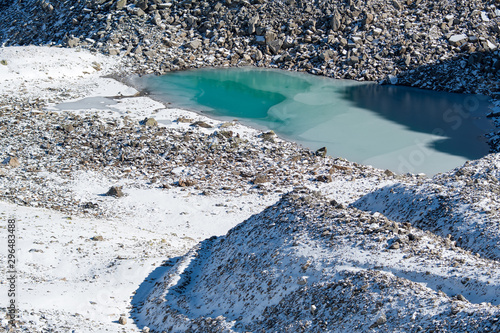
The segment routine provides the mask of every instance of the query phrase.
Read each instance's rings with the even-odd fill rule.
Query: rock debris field
[[[252,65],[302,71],[337,78],[364,80],[381,80],[430,89],[496,95],[499,91],[500,4],[496,1],[466,0],[434,0],[304,1],[229,0],[221,1],[200,1],[134,0],[112,1],[25,0],[5,3],[0,14],[3,23],[0,32],[0,42],[6,45],[36,45],[49,43],[71,47],[83,47],[126,58],[127,70],[142,73],[163,73],[172,70],[209,66],[237,66]]]
[[[420,175],[400,175],[351,162],[324,150],[311,151],[268,132],[245,127],[237,121],[218,121],[187,110],[173,109],[114,79],[130,73],[159,73],[196,67],[253,65],[303,71],[338,78],[376,80],[437,90],[482,93],[498,97],[499,1],[283,1],[43,1],[0,1],[0,94],[0,215],[2,240],[8,239],[4,220],[17,220],[17,302],[20,313],[12,322],[7,313],[7,267],[0,267],[1,331],[34,332],[490,332],[500,331],[500,162],[498,133],[491,133],[492,154],[431,178]],[[6,259],[7,247],[1,247],[0,258]],[[497,101],[491,116],[500,115]]]

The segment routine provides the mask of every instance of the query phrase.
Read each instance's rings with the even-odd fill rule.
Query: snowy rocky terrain
[[[181,1],[159,0],[24,0],[20,1],[4,1],[0,15],[0,43],[6,45],[53,44],[74,47],[81,46],[113,55],[123,55],[132,71],[162,73],[166,71],[193,67],[251,65],[304,71],[339,78],[397,81],[404,84],[424,88],[463,92],[494,94],[499,92],[500,3],[494,0],[373,0],[365,1],[345,0],[323,1],[267,0]]]
[[[400,175],[317,153],[278,138],[274,133],[244,127],[236,121],[220,122],[186,110],[172,109],[113,79],[129,73],[157,73],[194,67],[251,65],[298,70],[334,77],[379,80],[432,89],[498,95],[500,2],[496,1],[258,1],[94,1],[18,0],[0,2],[0,145],[0,259],[7,261],[7,219],[17,220],[18,317],[11,328],[6,313],[8,283],[5,264],[0,267],[0,331],[41,332],[500,332],[500,218],[499,203],[500,155],[494,153],[432,178],[421,175]],[[498,151],[500,135],[491,132],[492,151]],[[491,115],[500,116],[499,102]]]
[[[456,246],[446,238],[412,227],[410,223],[396,223],[379,214],[371,214],[351,208],[340,208],[330,199],[315,192],[302,190],[285,195],[278,203],[231,229],[225,237],[207,239],[183,257],[168,261],[150,294],[137,307],[139,322],[145,322],[157,331],[228,332],[260,331],[271,332],[349,332],[388,331],[393,332],[428,331],[451,332],[467,331],[480,332],[497,331],[500,299],[499,266],[497,261],[479,258]]]
[[[122,67],[119,59],[82,50],[32,47],[8,47],[0,50],[2,82],[0,195],[1,221],[14,217],[18,224],[18,280],[20,313],[15,330],[22,332],[129,332],[146,331],[239,332],[252,331],[413,332],[423,331],[452,332],[493,332],[499,329],[500,280],[498,232],[498,154],[493,154],[433,178],[397,174],[319,154],[278,138],[274,134],[251,129],[234,122],[219,122],[185,110],[171,109],[108,77]],[[6,304],[7,280],[0,281],[2,304]],[[113,197],[106,193],[113,186],[118,189]],[[3,259],[8,248],[0,248]],[[5,317],[1,327],[9,328]]]

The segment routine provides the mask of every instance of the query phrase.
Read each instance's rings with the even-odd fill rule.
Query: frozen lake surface
[[[215,118],[232,120],[236,119],[251,126],[275,131],[280,137],[297,142],[312,149],[326,146],[329,155],[401,173],[411,172],[432,175],[450,170],[468,160],[479,158],[487,154],[489,149],[484,135],[493,129],[493,125],[486,116],[491,106],[487,97],[478,95],[466,95],[436,92],[396,86],[381,86],[376,84],[324,78],[307,74],[252,68],[234,69],[209,69],[175,72],[161,76],[147,76],[137,79],[137,84],[155,98],[171,103],[175,106],[198,111]]]

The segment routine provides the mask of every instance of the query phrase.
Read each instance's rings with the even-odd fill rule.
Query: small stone
[[[320,175],[316,177],[316,181],[323,182],[327,183],[332,182],[332,177],[329,175]]]
[[[179,117],[177,120],[178,123],[188,123],[193,122],[193,119],[184,117]]]
[[[117,198],[119,197],[123,197],[124,195],[123,191],[121,186],[112,186],[108,191],[106,194],[106,196],[112,196]]]
[[[8,63],[7,60],[1,60],[0,63],[2,65],[7,66]]]
[[[193,126],[205,128],[211,128],[213,127],[205,122],[201,121],[197,121],[193,123],[189,126]]]
[[[250,18],[248,22],[248,34],[252,34],[255,33],[255,29],[257,24],[259,21],[259,16],[257,13],[257,15]]]
[[[78,46],[80,42],[80,39],[75,37],[70,37],[69,39],[68,37],[67,43],[68,47],[73,48]]]
[[[307,283],[307,281],[308,277],[306,276],[302,276],[298,278],[297,283],[299,285],[306,285]]]
[[[62,128],[64,131],[68,133],[74,130],[74,126],[71,124],[66,124],[68,125],[63,125]]]
[[[257,49],[254,54],[253,57],[256,60],[254,61],[259,61],[263,59],[263,55],[261,51],[258,49]]]
[[[16,157],[7,157],[3,162],[4,165],[6,165],[16,168],[14,167],[19,167],[21,165],[19,161]]]
[[[96,209],[100,206],[97,203],[87,202],[82,205],[82,207],[85,209]]]
[[[321,59],[326,62],[331,61],[329,60],[334,59],[335,55],[335,52],[332,50],[327,50],[319,54],[320,59]]]
[[[374,15],[370,13],[369,13],[367,14],[366,15],[365,22],[365,26],[367,26],[371,24],[372,22],[373,24],[374,19]]]
[[[382,314],[370,327],[370,328],[374,328],[381,325],[385,324],[387,322],[387,318],[386,318],[385,314]]]
[[[265,183],[270,181],[268,176],[266,175],[257,175],[253,182],[255,184],[260,184]]]
[[[140,123],[146,126],[151,126],[149,127],[157,126],[158,124],[158,122],[153,118],[146,118]]]
[[[262,138],[264,141],[268,141],[272,142],[274,141],[274,137],[276,136],[275,132],[271,130],[271,131],[264,133],[261,134]]]
[[[120,316],[118,321],[120,321],[118,322],[122,325],[126,325],[127,323],[127,318],[124,316]]]
[[[331,26],[334,31],[338,31],[340,30],[342,17],[341,14],[337,11],[335,11],[335,13],[332,18],[331,22]]]
[[[274,55],[278,54],[281,49],[282,45],[283,45],[283,41],[281,40],[273,40],[267,43],[269,49]]]
[[[337,201],[333,199],[330,201],[330,205],[337,209],[342,209],[346,208],[342,204],[337,202]]]
[[[384,171],[384,174],[387,176],[395,176],[395,174],[391,171],[387,169]]]
[[[178,181],[178,185],[181,187],[188,187],[193,186],[197,184],[197,180],[187,179],[185,180],[181,179]]]
[[[315,153],[316,156],[319,156],[324,158],[324,156],[325,158],[327,153],[327,149],[326,147],[322,147],[318,149]]]
[[[459,294],[456,296],[457,300],[458,300],[466,302],[468,300],[461,294]]]
[[[310,266],[312,263],[311,259],[310,261],[309,259],[303,266],[302,264],[301,270],[305,272]]]
[[[201,41],[199,40],[193,40],[191,41],[190,41],[185,45],[189,48],[194,50],[199,48],[201,45]]]
[[[373,31],[374,36],[380,36],[378,35],[382,34],[383,30],[380,28],[374,28]]]
[[[125,0],[118,0],[116,4],[116,8],[117,10],[121,10],[127,5],[127,1]]]
[[[455,34],[457,35],[453,35],[449,38],[449,42],[454,46],[460,46],[464,44],[468,41],[468,36],[465,34]]]
[[[395,85],[398,83],[398,77],[394,75],[388,75],[388,79],[390,83],[390,84]]]
[[[483,22],[489,22],[490,20],[488,15],[489,14],[483,11],[482,13],[481,11],[481,18]]]
[[[149,333],[150,332],[150,328],[146,326],[144,328],[143,326],[142,332],[145,333]]]
[[[311,305],[310,309],[310,313],[313,315],[315,315],[317,308],[314,304],[312,305]]]
[[[103,236],[99,235],[95,236],[94,235],[91,239],[91,240],[96,241],[102,241],[104,240]]]
[[[144,11],[146,11],[148,8],[148,0],[139,0],[141,1],[137,1],[136,6],[143,10]]]
[[[353,66],[358,63],[359,63],[359,58],[355,56],[351,57],[347,60],[348,65]]]
[[[400,248],[400,244],[396,242],[392,244],[391,245],[389,248],[390,249],[398,249]]]
[[[140,8],[136,8],[135,7],[136,11],[134,11],[135,15],[139,16],[140,17],[146,15],[146,13]]]

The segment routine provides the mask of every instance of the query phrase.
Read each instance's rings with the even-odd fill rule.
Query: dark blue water
[[[387,86],[343,80],[336,80],[298,73],[250,68],[242,69],[207,69],[172,73],[162,76],[149,76],[138,79],[140,85],[146,88],[155,97],[171,103],[175,106],[201,111],[210,116],[225,119],[237,118],[250,125],[273,130],[283,137],[300,143],[312,149],[326,146],[330,155],[381,168],[387,168],[399,173],[407,172],[433,174],[449,170],[461,164],[466,160],[480,158],[490,151],[483,135],[492,130],[494,126],[486,116],[491,106],[487,97],[476,95],[466,95],[434,92],[405,87]]]

